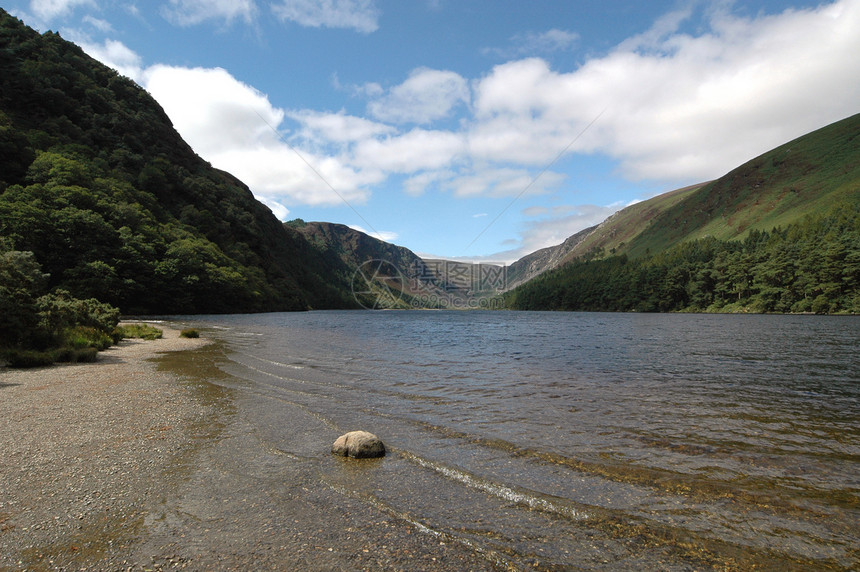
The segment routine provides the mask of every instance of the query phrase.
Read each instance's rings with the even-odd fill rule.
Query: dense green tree
[[[860,313],[860,199],[836,205],[825,214],[808,216],[798,223],[768,232],[753,231],[743,241],[720,241],[710,238],[685,242],[658,254],[630,260],[618,256],[578,261],[541,276],[507,294],[508,307],[520,309],[638,311],[683,311]]]
[[[7,237],[13,250],[31,253],[47,276],[47,288],[67,290],[74,298],[98,298],[131,313],[179,313],[299,310],[311,307],[356,307],[349,293],[348,272],[343,263],[313,248],[301,235],[285,228],[242,182],[202,161],[175,131],[161,107],[138,85],[85,55],[81,49],[51,32],[40,35],[0,9],[0,237]]]

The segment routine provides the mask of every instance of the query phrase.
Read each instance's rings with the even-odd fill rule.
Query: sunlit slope
[[[623,209],[602,223],[567,255],[565,263],[587,255],[607,256],[616,253],[636,257],[660,252],[680,242],[710,236],[723,240],[744,239],[751,229],[766,230],[796,222],[807,214],[825,212],[837,202],[847,199],[860,199],[860,113],[791,141],[742,165],[715,181],[672,191]]]
[[[624,251],[641,235],[648,229],[659,221],[662,214],[688,197],[703,186],[701,184],[668,192],[630,206],[617,212],[599,225],[566,256],[565,262],[591,254],[599,253],[608,254]]]
[[[860,199],[860,113],[787,143],[744,164],[719,179],[701,187],[667,208],[622,251],[633,257],[659,252],[679,242],[710,236],[723,240],[744,239],[751,229],[767,230],[799,221],[805,214],[824,213],[839,201]]]

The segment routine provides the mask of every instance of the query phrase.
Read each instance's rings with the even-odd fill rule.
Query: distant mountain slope
[[[571,310],[860,313],[860,115],[855,115],[792,141],[737,168],[714,182],[668,193],[621,210],[601,224],[571,250],[564,264],[506,293],[506,303],[510,308],[537,310],[561,309]]]
[[[365,308],[431,308],[440,306],[440,301],[448,295],[443,277],[438,276],[430,265],[410,250],[375,238],[345,225],[325,222],[309,222],[295,220],[284,224],[288,228],[293,229],[305,238],[319,251],[328,257],[335,257],[349,269],[351,293]]]
[[[418,267],[423,264],[422,260],[409,249],[386,242],[342,224],[322,222],[291,221],[285,225],[296,230],[316,247],[330,252],[337,255],[346,265],[353,269],[370,260],[384,260],[393,264],[405,274],[410,273],[411,269]]]
[[[700,184],[671,191],[627,207],[617,212],[598,225],[589,233],[578,241],[561,262],[563,264],[577,258],[596,253],[613,254],[620,251],[624,251],[639,236],[656,222],[665,211],[687,198],[704,185]]]
[[[50,286],[68,290],[78,297],[94,297],[121,307],[124,312],[154,313],[238,312],[357,306],[349,293],[346,266],[337,258],[325,258],[300,234],[286,229],[243,183],[203,161],[179,136],[161,107],[142,88],[86,55],[80,48],[51,32],[41,35],[0,9],[0,237],[6,237],[18,251],[32,251],[50,278]]]
[[[561,244],[541,249],[523,257],[508,266],[507,271],[506,289],[511,289],[547,271],[558,267],[567,259],[568,255],[596,230],[598,226],[594,226],[585,229],[569,237]]]
[[[834,204],[860,193],[860,113],[794,140],[752,160],[714,181],[669,192],[623,209],[599,225],[566,256],[565,263],[595,252],[605,255],[625,253],[633,257],[659,252],[683,241],[710,236],[723,240],[743,239],[751,230],[765,230],[799,221],[806,214],[826,211]]]

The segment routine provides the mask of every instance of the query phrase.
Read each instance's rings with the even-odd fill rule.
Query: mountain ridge
[[[623,209],[599,225],[567,255],[565,263],[506,293],[506,305],[517,309],[546,310],[860,313],[860,114],[856,114],[786,143],[743,164],[713,182],[674,191]]]
[[[138,85],[85,54],[82,49],[52,32],[40,34],[0,9],[0,196],[0,236],[5,236],[17,251],[31,251],[49,276],[49,288],[67,290],[77,297],[94,297],[119,307],[126,313],[210,313],[357,307],[343,276],[348,273],[339,259],[322,257],[300,234],[285,229],[268,208],[254,198],[249,188],[229,173],[212,168],[178,135],[161,106]]]

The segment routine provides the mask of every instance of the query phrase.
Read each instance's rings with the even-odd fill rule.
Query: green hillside
[[[860,191],[860,113],[787,143],[746,163],[717,180],[702,187],[684,200],[666,209],[626,250],[633,257],[649,252],[658,252],[681,241],[710,236],[723,240],[744,239],[751,230],[767,230],[796,222],[809,214],[826,212],[835,204],[845,200],[856,200]]]
[[[470,294],[465,287],[456,283],[443,271],[451,266],[463,267],[463,264],[424,260],[409,249],[380,240],[345,225],[325,222],[306,222],[299,219],[286,223],[286,227],[294,229],[307,239],[323,256],[337,258],[352,271],[350,283],[352,293],[361,305],[366,308],[406,309],[452,307],[468,307],[467,299]]]
[[[204,162],[181,138],[160,106],[140,86],[87,56],[80,48],[51,32],[41,35],[0,9],[0,236],[7,251],[31,252],[47,278],[46,289],[65,289],[78,298],[95,298],[119,307],[125,313],[183,313],[244,312],[356,306],[349,293],[348,270],[337,258],[325,257],[299,233],[285,228],[242,182]]]
[[[568,255],[567,264],[554,271],[546,273],[507,294],[507,305],[521,309],[648,311],[860,312],[860,140],[860,115],[855,115],[785,144],[745,164],[713,182],[669,193],[624,209],[600,225]]]
[[[808,214],[825,212],[838,202],[855,198],[860,192],[860,118],[858,114],[815,131],[779,147],[748,162],[715,181],[666,193],[623,209],[602,223],[566,257],[566,262],[597,252],[605,255],[625,253],[634,258],[650,253],[656,253],[680,242],[709,236],[722,240],[744,239],[751,230],[767,230],[799,221]]]
[[[661,194],[662,195],[637,203],[619,211],[598,226],[583,239],[577,245],[564,259],[564,263],[591,253],[602,252],[613,254],[625,250],[647,229],[657,221],[664,212],[690,196],[703,185],[696,185]]]

